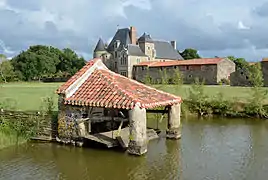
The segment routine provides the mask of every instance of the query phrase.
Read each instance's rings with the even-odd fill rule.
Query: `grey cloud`
[[[263,17],[268,17],[268,2],[263,3],[262,5],[258,6],[254,9],[253,8],[252,12],[257,14],[258,16]]]
[[[268,25],[262,21],[257,17],[265,16],[265,9],[268,9],[268,3],[264,3],[263,0],[259,0],[258,4],[250,0],[226,1],[215,0],[213,3],[209,0],[198,1],[194,0],[164,0],[142,0],[137,4],[132,0],[126,7],[122,4],[127,0],[104,0],[100,1],[86,0],[75,1],[69,0],[41,0],[37,1],[29,0],[22,1],[8,0],[8,5],[13,8],[23,10],[23,12],[17,12],[10,10],[0,10],[0,39],[4,41],[7,45],[17,52],[28,47],[31,44],[49,44],[62,48],[68,46],[83,54],[91,55],[99,36],[106,41],[115,34],[117,23],[121,27],[136,26],[140,36],[144,32],[150,33],[154,39],[176,40],[178,48],[181,50],[190,47],[198,49],[205,56],[217,56],[238,55],[246,58],[257,59],[261,54],[268,57],[268,52],[263,49],[268,49],[268,37],[266,33],[268,29]],[[38,19],[31,18],[29,20],[26,16],[35,16],[35,14],[27,14],[27,11],[37,13],[41,9],[46,9],[51,18],[47,18],[45,14],[39,14]],[[250,27],[249,29],[238,29],[238,21],[242,21]],[[147,8],[139,8],[144,2]]]

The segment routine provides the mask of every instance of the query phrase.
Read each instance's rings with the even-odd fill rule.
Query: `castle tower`
[[[138,40],[138,43],[141,49],[145,54],[146,55],[149,57],[149,60],[154,60],[155,56],[155,49],[153,40],[149,34],[144,33]]]
[[[101,58],[102,55],[107,53],[107,51],[106,51],[104,43],[102,39],[100,38],[94,50],[94,56],[93,54],[94,58]]]

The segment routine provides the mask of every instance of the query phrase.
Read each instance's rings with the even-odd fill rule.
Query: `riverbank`
[[[17,145],[27,142],[27,139],[26,139],[22,137],[18,137],[18,140],[16,134],[12,133],[5,133],[0,130],[0,150],[8,147]]]

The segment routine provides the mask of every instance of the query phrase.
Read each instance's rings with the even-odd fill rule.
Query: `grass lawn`
[[[0,101],[12,99],[12,101],[7,102],[17,110],[39,110],[42,100],[43,97],[53,96],[55,105],[57,106],[57,94],[55,94],[56,89],[63,83],[9,83],[7,84],[0,84]],[[243,101],[247,101],[247,98],[251,96],[251,89],[246,87],[241,87],[219,86],[205,86],[205,93],[211,96],[215,95],[220,92],[222,92],[225,98],[230,99],[238,98]],[[166,86],[158,85],[153,86],[164,91],[178,95],[185,99],[188,97],[188,90],[190,87],[190,85],[182,85],[177,91],[174,86],[170,85],[164,85]],[[266,98],[268,100],[268,94]]]
[[[212,85],[210,86],[204,86],[204,91],[207,95],[212,97],[213,96],[217,95],[218,93],[222,93],[225,99],[230,100],[237,98],[241,101],[245,102],[249,99],[248,98],[252,96],[252,92],[251,88],[247,87],[243,87],[225,86],[216,85]],[[177,89],[175,87],[171,85],[155,85],[154,87],[161,90],[183,97],[184,99],[188,97],[189,95],[189,90],[191,87],[191,85],[184,85]],[[267,101],[268,103],[268,93],[266,96]],[[268,87],[263,89],[267,89],[268,91]]]
[[[15,108],[13,109],[20,110],[39,110],[42,103],[42,98],[47,97],[53,97],[55,105],[57,105],[57,94],[55,94],[56,89],[63,83],[8,83],[6,84],[0,84],[0,101],[8,101],[8,104]]]

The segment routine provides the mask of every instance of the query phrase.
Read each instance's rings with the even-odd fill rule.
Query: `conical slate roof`
[[[144,33],[138,40],[138,42],[153,42],[153,40],[149,34]]]
[[[94,52],[99,51],[105,51],[105,46],[103,40],[100,38],[94,50]]]

